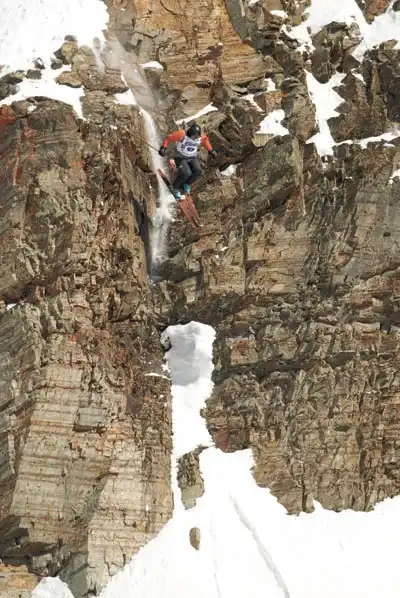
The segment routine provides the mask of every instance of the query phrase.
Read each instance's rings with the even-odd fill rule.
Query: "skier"
[[[190,194],[191,188],[191,184],[201,176],[202,172],[199,160],[197,156],[198,150],[201,144],[214,158],[217,154],[211,144],[207,135],[201,132],[201,127],[194,122],[185,133],[184,129],[174,131],[166,136],[159,150],[159,154],[165,158],[167,146],[172,142],[176,142],[176,152],[174,159],[178,173],[172,185],[172,191],[175,197],[179,201],[184,199],[185,195]]]

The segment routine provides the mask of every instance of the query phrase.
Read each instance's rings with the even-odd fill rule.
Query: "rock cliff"
[[[170,467],[171,423],[169,382],[161,375],[162,353],[158,335],[165,325],[195,319],[216,327],[214,390],[205,415],[216,446],[225,451],[253,448],[257,484],[269,488],[290,513],[313,510],[313,499],[330,509],[370,510],[377,501],[400,493],[399,394],[399,233],[400,153],[396,123],[400,121],[399,50],[390,38],[354,58],[362,36],[356,23],[329,21],[302,44],[295,33],[304,24],[308,1],[274,0],[244,3],[230,0],[140,2],[135,0],[108,0],[110,18],[101,70],[92,51],[69,38],[54,56],[55,65],[72,65],[57,78],[60,85],[83,88],[82,119],[65,103],[37,96],[2,108],[0,119],[1,204],[0,333],[0,464],[1,596],[25,598],[42,575],[62,575],[77,598],[96,595],[112,575],[161,529],[171,515]],[[210,163],[194,194],[205,225],[199,235],[178,217],[170,229],[168,259],[153,272],[150,243],[157,195],[143,116],[136,106],[118,104],[114,97],[130,87],[164,132],[210,103],[217,109],[199,118],[219,155],[217,164]],[[197,453],[183,457],[179,475],[188,508],[203,493]],[[323,118],[314,90],[329,85],[338,98],[335,114]],[[388,11],[389,0],[358,2],[368,24]],[[15,73],[0,80],[1,98],[10,96],[27,73]],[[126,64],[158,61],[164,69],[147,68],[140,84]],[[316,138],[326,127],[332,136],[330,151],[321,152]],[[262,128],[268,114],[280,119],[280,134]]]

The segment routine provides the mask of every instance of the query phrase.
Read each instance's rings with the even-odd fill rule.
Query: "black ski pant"
[[[174,158],[177,169],[177,174],[173,184],[174,189],[182,190],[184,183],[190,185],[202,175],[202,169],[200,165],[199,159],[196,157],[190,158],[178,157]]]

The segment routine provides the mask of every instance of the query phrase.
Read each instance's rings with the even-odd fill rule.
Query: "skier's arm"
[[[206,134],[202,134],[201,137],[201,144],[208,152],[212,152],[213,150],[212,146],[207,135]]]
[[[166,154],[166,150],[169,144],[169,143],[182,141],[185,135],[185,131],[183,130],[177,130],[172,132],[164,138],[162,144],[159,149],[158,153],[164,158]]]
[[[170,133],[170,134],[166,136],[162,143],[162,146],[166,148],[170,143],[182,141],[185,135],[185,131],[183,130],[177,130]]]
[[[201,139],[201,145],[207,150],[210,155],[214,158],[217,156],[217,153],[215,149],[214,150],[207,135],[206,134],[202,134]]]

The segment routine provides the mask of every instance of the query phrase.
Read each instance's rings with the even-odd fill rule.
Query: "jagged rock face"
[[[143,132],[138,112],[129,108],[115,105],[102,91],[85,96],[88,121],[78,123],[71,108],[61,103],[41,99],[16,105],[14,114],[2,115],[0,138],[2,201],[1,211],[2,243],[0,287],[3,300],[19,304],[0,315],[1,447],[2,494],[0,498],[1,558],[5,564],[25,564],[36,575],[59,574],[68,581],[76,597],[96,592],[138,549],[158,532],[171,515],[170,468],[171,431],[169,389],[163,378],[145,376],[159,366],[161,357],[147,284],[146,255],[148,210],[152,210],[151,178],[135,158],[141,152],[132,142],[134,130]],[[17,579],[2,595],[11,597],[19,584]]]
[[[387,110],[382,96],[378,74],[375,63],[366,64],[366,79],[361,79],[350,73],[342,80],[342,84],[338,89],[338,94],[345,100],[338,109],[341,117],[329,119],[332,136],[337,143],[351,139],[359,139],[370,137],[379,136],[387,130],[388,125]]]
[[[396,120],[397,51],[390,42],[368,53],[359,74],[351,72],[354,66],[342,53],[335,62],[330,51],[319,58],[348,73],[337,90],[344,101],[329,123],[335,142],[348,142],[335,148],[333,157],[321,160],[312,144],[304,143],[317,130],[304,81],[304,68],[311,68],[307,55],[296,54],[283,37],[280,43],[269,47],[284,73],[282,103],[291,136],[274,138],[258,150],[252,149],[230,179],[208,171],[208,185],[198,185],[197,204],[205,223],[199,241],[189,228],[172,230],[171,258],[163,270],[168,281],[162,284],[163,299],[170,297],[173,318],[181,322],[193,318],[216,325],[214,392],[208,403],[207,422],[217,446],[226,452],[251,447],[255,457],[254,473],[258,483],[270,489],[291,513],[312,510],[314,499],[331,509],[369,509],[379,500],[400,493],[396,418],[399,320],[396,294],[398,274],[397,241],[400,223],[397,212],[398,179],[389,180],[399,163],[397,141],[389,145],[376,142],[365,148],[350,141],[381,134]],[[326,34],[343,39],[348,25],[335,24],[313,42],[326,44]],[[303,96],[306,117],[298,119],[293,105],[301,106]]]
[[[308,2],[271,0],[244,7],[235,0],[150,6],[129,0],[110,0],[109,48],[139,63],[157,59],[165,67],[162,73],[149,71],[141,99],[156,115],[164,133],[179,118],[213,102],[218,109],[201,119],[219,153],[217,165],[202,159],[206,173],[195,189],[195,201],[205,223],[200,236],[179,218],[171,230],[168,259],[158,273],[164,280],[149,287],[147,270],[149,226],[156,200],[142,120],[136,107],[116,106],[112,94],[127,89],[111,50],[105,58],[106,70],[99,74],[93,54],[70,40],[58,51],[54,65],[72,64],[58,79],[61,84],[85,89],[82,121],[64,104],[42,99],[19,103],[0,116],[1,202],[0,294],[5,302],[19,305],[0,315],[1,458],[0,553],[5,568],[4,597],[26,596],[36,575],[61,574],[78,598],[92,594],[165,524],[171,513],[170,473],[171,427],[169,387],[164,379],[145,375],[160,367],[159,329],[163,325],[196,319],[216,326],[214,391],[206,411],[208,426],[218,448],[228,451],[252,447],[255,460],[254,474],[258,483],[269,488],[291,513],[312,509],[313,499],[332,509],[369,509],[379,500],[399,493],[398,424],[398,341],[400,321],[398,299],[399,178],[388,180],[400,164],[398,144],[374,143],[365,149],[351,140],[381,134],[400,119],[398,52],[390,42],[370,51],[361,65],[350,54],[360,40],[358,27],[332,22],[313,37],[315,52],[298,51],[299,44],[281,29],[299,24]],[[343,143],[322,161],[310,139],[317,131],[316,112],[307,89],[306,70],[323,84],[338,70],[346,75],[337,91],[344,101],[328,124],[334,140]],[[204,491],[196,452],[182,458],[179,476],[183,501],[188,509]],[[281,107],[289,134],[254,142],[262,118]],[[24,74],[14,73],[0,80],[0,97],[13,93]],[[361,3],[369,20],[384,10],[388,2]],[[239,163],[234,175],[224,177],[221,168]],[[194,527],[189,538],[197,549],[200,539]],[[288,17],[270,12],[286,10]],[[146,84],[155,92],[149,99]]]
[[[214,80],[222,76],[227,83],[245,83],[264,75],[266,69],[263,57],[250,45],[243,44],[231,23],[225,4],[222,0],[214,0],[192,3],[182,2],[178,0],[159,4],[156,10],[150,9],[147,2],[125,0],[123,10],[116,9],[114,2],[108,2],[112,18],[111,28],[124,48],[134,51],[140,64],[152,59],[158,60],[165,67],[165,81],[171,91],[178,91],[181,101],[181,106],[187,114],[193,114],[210,101],[210,93]]]
[[[392,121],[399,122],[400,118],[400,97],[399,93],[400,87],[400,73],[399,62],[400,52],[394,48],[396,42],[388,42],[381,45],[378,49],[372,50],[370,54],[372,60],[375,64],[379,82],[379,91],[385,100],[388,118]]]
[[[358,146],[340,146],[337,157],[341,169],[334,167],[324,175],[315,168],[315,156],[293,152],[286,171],[279,160],[279,148],[270,149],[281,174],[274,187],[267,183],[263,189],[260,172],[273,173],[266,148],[246,163],[245,194],[213,213],[214,231],[207,229],[207,248],[202,252],[198,271],[193,267],[200,245],[182,254],[191,266],[184,284],[176,284],[183,296],[178,314],[183,317],[182,303],[185,298],[189,315],[217,325],[215,391],[208,403],[207,422],[218,448],[230,451],[252,446],[256,460],[255,476],[259,483],[271,489],[291,512],[312,509],[313,498],[328,508],[371,508],[377,501],[400,492],[396,437],[398,425],[395,415],[399,389],[397,384],[399,320],[396,296],[398,263],[395,247],[400,225],[397,208],[398,181],[387,185],[398,153],[395,147],[375,144],[365,151]],[[189,280],[197,279],[197,302],[190,293]],[[240,211],[234,228],[228,210]],[[282,157],[291,156],[288,144],[282,146]],[[251,198],[257,187],[261,193]],[[201,211],[208,215],[206,203]]]

